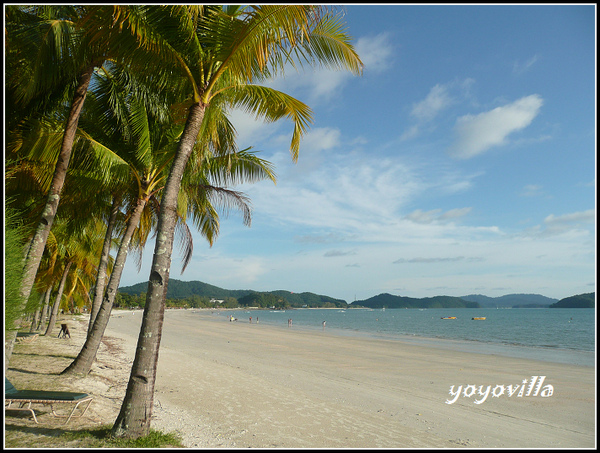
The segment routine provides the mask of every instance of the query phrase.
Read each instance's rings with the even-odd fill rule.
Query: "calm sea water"
[[[326,322],[327,332],[343,335],[366,336],[404,341],[478,353],[495,354],[557,362],[593,366],[595,362],[595,348],[596,330],[594,309],[481,309],[389,309],[385,310],[351,309],[298,309],[282,311],[254,310],[238,310],[233,313],[241,322],[248,322],[250,316],[255,320],[258,315],[261,324],[276,325],[287,328],[288,318],[292,319],[292,328],[323,330],[322,321]],[[455,320],[440,319],[447,316],[457,316]],[[473,317],[487,317],[482,321],[471,320]]]

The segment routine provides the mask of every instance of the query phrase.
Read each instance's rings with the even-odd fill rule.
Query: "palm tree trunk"
[[[45,336],[51,335],[57,318],[61,300],[69,270],[74,262],[70,261],[66,265],[60,282],[56,299],[50,318],[49,323],[45,332]]]
[[[177,219],[177,200],[184,171],[194,146],[201,127],[206,105],[195,104],[190,107],[184,131],[163,192],[154,252],[141,328],[136,349],[136,353],[125,396],[118,416],[112,429],[112,434],[118,437],[137,438],[149,434],[153,405],[154,389],[164,314],[166,293],[168,284],[175,226]]]
[[[51,296],[51,292],[52,288],[48,288],[45,293],[45,297],[42,310],[38,325],[36,329],[36,331],[40,331],[42,329],[47,317],[48,313],[49,301]]]
[[[122,239],[115,261],[113,271],[110,277],[106,292],[103,297],[101,305],[96,315],[95,320],[84,344],[76,359],[60,374],[87,374],[90,370],[95,358],[107,325],[109,321],[113,303],[117,292],[121,276],[126,260],[130,241],[133,234],[139,223],[142,212],[148,200],[144,199],[138,199],[137,204],[128,221],[127,227]]]
[[[100,261],[98,268],[98,272],[93,299],[90,311],[90,317],[88,329],[88,336],[90,335],[94,321],[101,305],[106,285],[106,277],[113,231],[120,205],[116,197],[114,197],[106,232]]]
[[[75,91],[66,125],[60,152],[56,165],[51,186],[42,215],[28,249],[23,269],[23,277],[21,281],[20,293],[22,302],[19,311],[23,311],[31,293],[42,256],[57,210],[68,167],[80,115],[85,99],[90,80],[96,65],[92,63],[81,74]],[[7,368],[14,345],[5,343],[5,368]]]
[[[94,65],[90,64],[80,76],[73,98],[63,137],[61,148],[55,169],[51,186],[43,213],[29,247],[25,261],[23,278],[20,291],[24,305],[28,299],[31,292],[47,239],[55,217],[59,203],[61,193],[65,180],[80,115],[86,96],[89,83],[94,70]]]

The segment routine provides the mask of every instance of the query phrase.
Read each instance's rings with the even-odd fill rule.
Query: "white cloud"
[[[543,195],[543,187],[540,185],[533,184],[529,184],[529,185],[524,186],[520,194],[520,196],[525,197],[535,197]]]
[[[416,122],[405,131],[401,137],[401,140],[406,140],[414,138],[420,135],[422,128],[430,123],[442,112],[458,102],[471,98],[470,89],[474,82],[470,77],[463,80],[455,80],[445,84],[437,84],[431,88],[428,94],[424,99],[413,104],[410,115]]]
[[[538,238],[562,235],[573,235],[578,236],[582,234],[589,234],[588,230],[595,225],[595,208],[590,210],[582,211],[556,216],[552,214],[548,215],[544,220],[542,225],[538,225],[523,232],[522,236],[527,237],[534,237]]]
[[[448,92],[448,87],[444,85],[436,84],[430,91],[425,99],[413,105],[411,115],[421,121],[430,121],[442,110],[448,107],[452,103],[452,99]]]
[[[375,36],[363,37],[359,38],[354,48],[365,66],[364,69],[365,72],[373,72],[377,73],[386,70],[392,64],[393,48],[390,39],[390,34],[385,32]]]
[[[316,151],[320,151],[332,149],[339,146],[341,134],[338,129],[324,127],[312,129],[305,135],[300,146],[302,152],[304,149]]]
[[[460,159],[467,159],[478,155],[493,147],[506,144],[509,135],[530,125],[533,120],[538,114],[543,103],[542,98],[538,95],[529,95],[514,102],[477,115],[466,115],[458,118],[455,127],[457,139],[450,151],[451,156]]]
[[[468,207],[467,208],[453,209],[442,213],[441,209],[430,210],[425,212],[419,209],[412,212],[405,217],[406,219],[419,224],[429,224],[437,222],[443,222],[448,221],[462,217],[468,214],[472,208]]]
[[[251,115],[238,109],[236,109],[229,112],[229,118],[237,133],[237,144],[240,149],[255,145],[258,141],[265,143],[269,138],[275,134],[279,127],[287,121],[281,121],[277,123],[266,123],[262,121],[258,121]]]
[[[446,212],[441,216],[440,215],[440,220],[445,221],[454,219],[462,217],[468,214],[473,209],[470,207],[464,207],[466,208],[462,208],[452,209]]]
[[[557,216],[551,214],[544,219],[544,224],[550,232],[557,234],[582,225],[588,224],[593,224],[595,221],[595,212],[594,208],[589,210],[583,211]]]
[[[352,78],[357,76],[346,70],[332,70],[318,66],[314,67],[307,66],[301,67],[297,70],[290,65],[286,69],[285,78],[279,77],[270,81],[269,86],[295,96],[314,107],[324,104],[339,94],[340,89]],[[381,33],[375,36],[360,37],[354,47],[364,65],[363,74],[372,73],[380,73],[390,67],[393,54],[393,47],[388,33]]]
[[[540,57],[536,54],[525,62],[515,61],[513,65],[513,73],[518,75],[522,74],[526,72],[538,61]]]

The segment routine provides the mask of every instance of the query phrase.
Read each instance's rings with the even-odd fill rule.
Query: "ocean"
[[[236,310],[231,313],[242,322],[249,322],[250,315],[255,323],[258,316],[260,324],[275,325],[288,328],[288,319],[292,318],[292,328],[322,331],[324,320],[326,330],[331,334],[373,337],[477,353],[501,355],[588,366],[594,366],[596,337],[595,309],[472,309],[295,309],[282,311],[256,310]],[[446,320],[441,318],[455,315],[456,319]],[[472,320],[473,317],[485,317],[487,320]]]

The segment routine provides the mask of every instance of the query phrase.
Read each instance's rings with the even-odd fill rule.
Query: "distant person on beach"
[[[324,321],[322,322],[323,330],[324,330],[326,325],[326,321]]]
[[[292,320],[290,317],[288,320],[288,327],[291,327],[292,325]]]
[[[61,324],[61,329],[58,335],[58,338],[61,338],[61,336],[64,338],[71,338],[69,330],[67,324]]]
[[[252,323],[252,317],[249,317],[249,322]]]

